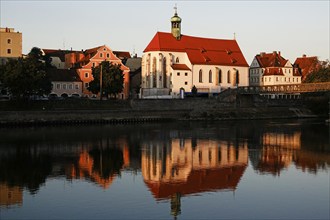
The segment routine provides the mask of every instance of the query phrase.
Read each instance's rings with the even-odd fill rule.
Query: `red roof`
[[[192,64],[222,65],[231,66],[242,66],[247,67],[249,66],[246,61],[236,41],[237,40],[229,40],[217,39],[205,38],[182,35],[180,40],[176,40],[171,33],[157,32],[154,37],[145,49],[144,52],[154,51],[183,52],[187,53],[189,59]]]
[[[191,70],[187,65],[183,64],[174,64],[170,66],[173,68],[171,69],[176,70],[186,70],[191,71]]]
[[[274,52],[272,53],[267,53],[269,54],[263,53],[256,55],[256,58],[261,68],[272,67],[284,67],[288,60],[284,59],[280,54],[281,53]]]
[[[120,59],[124,59],[127,58],[125,59],[131,58],[131,56],[129,52],[125,51],[112,51],[116,56],[117,57]]]
[[[212,169],[192,170],[186,181],[187,182],[173,182],[175,183],[167,182],[160,182],[144,181],[156,199],[165,199],[176,193],[180,193],[182,195],[192,194],[196,193],[212,191],[223,190],[235,190],[241,178],[244,173],[247,166],[243,165],[244,166],[238,166],[228,167],[216,169]]]
[[[294,66],[300,69],[303,78],[304,80],[307,76],[307,75],[320,68],[320,65],[317,57],[316,56],[310,57],[302,56],[304,57],[299,58],[298,57],[294,63]]]
[[[264,72],[264,76],[277,75],[284,75],[282,69],[283,68],[278,68],[274,67],[276,68],[267,68]]]

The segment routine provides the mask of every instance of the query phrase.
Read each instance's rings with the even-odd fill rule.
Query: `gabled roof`
[[[183,64],[174,64],[170,66],[172,67],[171,68],[174,70],[186,70],[191,71],[191,70],[187,65]]]
[[[179,52],[183,52],[187,53],[189,59],[192,64],[216,65],[237,66],[241,66],[248,67],[248,65],[236,41],[237,40],[229,40],[206,38],[197,37],[182,35],[180,40],[176,40],[171,33],[157,32],[151,41],[145,49],[144,52],[156,51]]]
[[[60,62],[65,62],[65,54],[66,54],[74,52],[79,52],[77,51],[68,50],[54,49],[43,49],[41,50],[45,53],[44,54],[49,56],[50,57],[57,57],[62,61]]]
[[[263,75],[265,76],[276,75],[284,75],[283,72],[282,68],[278,68],[274,67],[276,68],[268,68],[265,70]]]
[[[272,53],[263,53],[256,55],[256,58],[261,68],[274,67],[284,67],[288,61],[289,60],[284,59],[280,54],[281,53],[274,52]]]
[[[129,52],[125,51],[112,51],[116,56],[117,57],[122,60],[122,59],[126,59],[131,58],[131,56]]]
[[[81,82],[81,80],[77,73],[75,69],[61,69],[53,68],[49,68],[46,70],[49,76],[51,81],[68,82]]]
[[[315,56],[310,57],[306,57],[304,54],[303,57],[297,58],[294,63],[294,66],[300,69],[303,79],[305,79],[307,75],[314,71],[319,69],[320,67],[320,65],[317,57]]]

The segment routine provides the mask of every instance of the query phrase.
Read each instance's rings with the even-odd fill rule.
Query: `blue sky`
[[[317,55],[322,61],[330,58],[329,31],[330,0],[316,1],[220,1],[92,1],[87,0],[83,1],[32,1],[0,0],[0,27],[12,27],[23,33],[23,53],[28,53],[31,48],[35,46],[43,48],[66,49],[80,50],[106,44],[113,50],[136,51],[140,57],[143,51],[157,31],[170,32],[170,19],[174,13],[173,6],[177,4],[179,15],[182,19],[182,34],[202,37],[226,39],[232,39],[235,32],[237,41],[249,65],[254,56],[261,52],[281,51],[282,56],[293,63],[296,57],[306,54],[310,56]]]

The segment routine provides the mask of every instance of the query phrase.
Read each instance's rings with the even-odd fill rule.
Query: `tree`
[[[35,56],[28,56],[26,59],[20,58],[16,60],[12,59],[7,62],[3,68],[1,72],[0,80],[5,88],[8,88],[9,93],[11,93],[14,98],[28,98],[32,95],[42,95],[46,94],[48,95],[51,91],[52,86],[49,78],[46,72],[44,63],[39,61]]]
[[[43,51],[39,48],[37,47],[33,47],[30,51],[28,55],[28,57],[38,60],[39,60],[43,59],[44,55]]]
[[[100,91],[100,81],[101,65],[102,67],[102,96],[114,95],[116,97],[118,93],[122,92],[124,87],[123,88],[124,77],[123,72],[121,69],[121,65],[113,64],[111,62],[107,61],[103,61],[100,65],[94,68],[93,67],[92,73],[94,80],[90,82],[88,90],[97,95]]]
[[[195,97],[197,94],[197,89],[195,85],[194,85],[191,90],[192,95]]]

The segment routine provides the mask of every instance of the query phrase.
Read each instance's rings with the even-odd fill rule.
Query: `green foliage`
[[[321,68],[318,70],[313,72],[307,76],[304,82],[307,83],[313,83],[326,82],[330,82],[330,68],[329,61],[325,61],[321,63]]]
[[[7,88],[14,98],[27,98],[31,95],[39,95],[50,94],[52,86],[46,72],[44,63],[40,61],[34,56],[29,57],[25,59],[21,58],[9,60],[3,67],[2,72],[1,70],[0,80],[5,88]]]
[[[34,59],[39,60],[43,58],[43,53],[41,49],[37,47],[33,47],[30,51],[28,55],[29,58],[33,58]]]
[[[123,91],[124,86],[123,88],[124,77],[123,72],[120,67],[120,65],[112,64],[111,62],[107,61],[103,61],[100,65],[94,68],[93,67],[92,73],[94,80],[90,82],[88,90],[97,95],[100,91],[100,81],[101,65],[102,67],[102,90],[103,96],[113,95],[116,97],[117,94]]]

